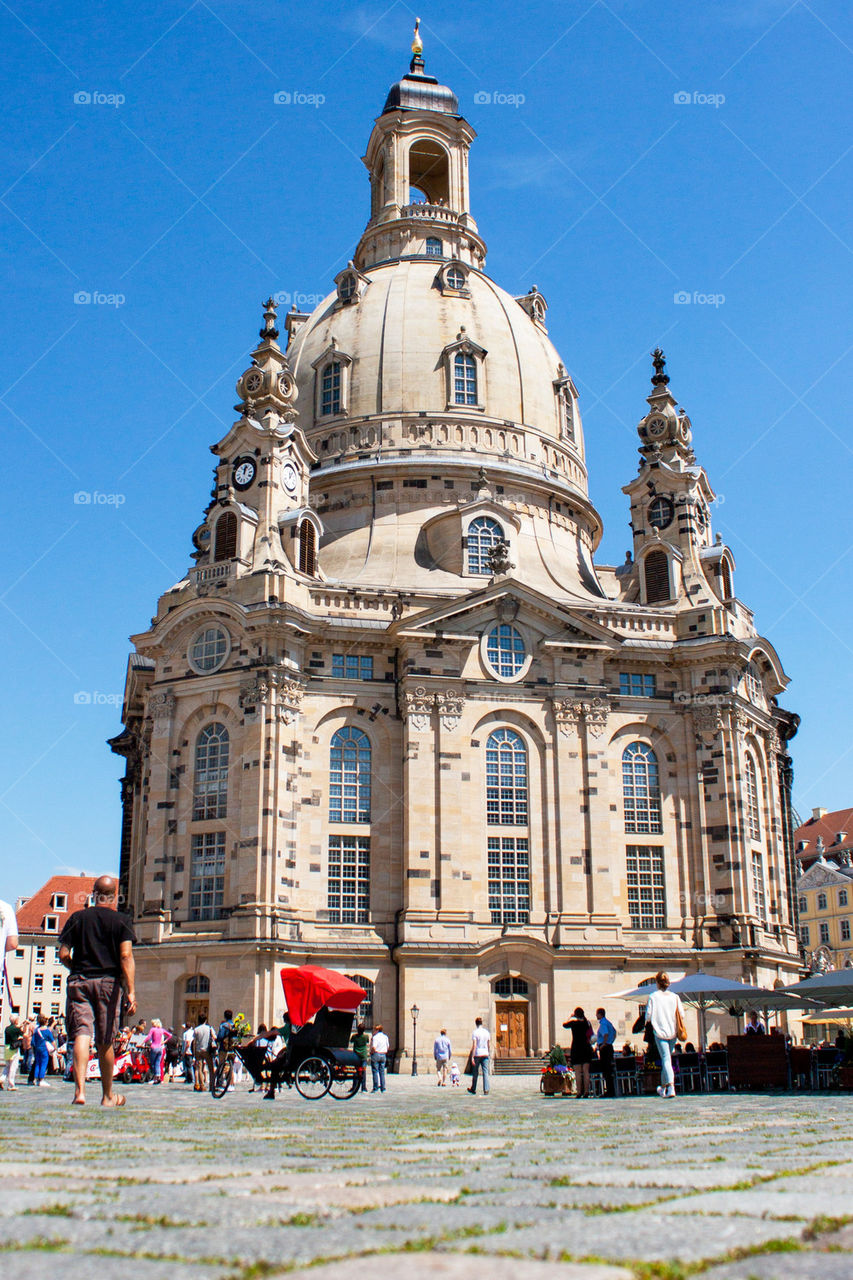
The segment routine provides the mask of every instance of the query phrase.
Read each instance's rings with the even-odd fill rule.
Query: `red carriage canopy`
[[[324,1006],[334,1010],[354,1012],[366,997],[366,992],[360,987],[342,974],[317,966],[307,966],[281,969],[281,977],[288,1012],[293,1026],[303,1026]]]

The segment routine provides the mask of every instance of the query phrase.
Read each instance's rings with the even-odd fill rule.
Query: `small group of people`
[[[471,1085],[467,1087],[469,1093],[476,1094],[478,1078],[482,1077],[482,1092],[487,1095],[490,1091],[490,1071],[491,1039],[489,1030],[485,1027],[481,1018],[477,1016],[472,1034],[471,1043],[465,1068],[465,1074],[471,1076]],[[445,1028],[441,1028],[433,1046],[433,1054],[439,1087],[458,1087],[460,1083],[460,1070],[457,1062],[453,1060],[452,1045]]]
[[[12,1015],[4,1033],[4,1064],[0,1082],[0,1090],[17,1091],[16,1077],[20,1065],[27,1074],[28,1084],[40,1087],[50,1087],[46,1077],[49,1071],[60,1076],[64,1072],[67,1037],[61,1020],[41,1013],[34,1017],[21,1020],[17,1014]]]
[[[381,1022],[371,1032],[367,1032],[365,1022],[358,1022],[352,1041],[352,1049],[363,1062],[362,1091],[367,1093],[367,1069],[369,1065],[372,1079],[372,1093],[386,1093],[388,1055],[390,1050],[390,1041]]]
[[[675,1098],[673,1055],[680,1040],[685,1040],[683,1006],[679,996],[670,989],[670,980],[666,972],[659,972],[655,979],[656,986],[649,996],[643,1013],[633,1027],[633,1032],[644,1031],[647,1045],[654,1048],[661,1065],[661,1083],[655,1090],[660,1098]],[[615,1053],[616,1029],[606,1016],[604,1007],[596,1010],[597,1028],[593,1028],[583,1009],[578,1007],[563,1026],[572,1032],[569,1062],[575,1073],[577,1098],[588,1098],[592,1096],[590,1080],[590,1065],[596,1058],[600,1061],[606,1097],[616,1098],[615,1067]],[[633,1056],[633,1048],[627,1044],[621,1052],[626,1056]]]

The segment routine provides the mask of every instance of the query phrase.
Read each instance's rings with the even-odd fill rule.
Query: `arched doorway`
[[[530,1014],[529,989],[527,981],[517,976],[507,976],[496,980],[493,988],[495,999],[495,1057],[501,1059],[527,1058],[530,1054]]]
[[[184,1022],[190,1026],[195,1026],[202,1015],[207,1018],[209,1014],[209,1003],[210,981],[206,975],[196,974],[187,979],[185,987],[185,1001]]]

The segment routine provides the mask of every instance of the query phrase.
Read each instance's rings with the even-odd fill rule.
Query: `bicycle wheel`
[[[357,1094],[361,1087],[362,1076],[360,1072],[354,1071],[350,1074],[332,1077],[328,1095],[339,1100],[349,1099]]]
[[[321,1098],[329,1091],[332,1081],[330,1067],[326,1061],[318,1057],[311,1057],[301,1061],[294,1074],[294,1082],[298,1091],[304,1098],[312,1100]]]
[[[231,1083],[233,1074],[233,1061],[229,1055],[215,1065],[211,1087],[211,1092],[214,1097],[221,1098],[228,1089]]]

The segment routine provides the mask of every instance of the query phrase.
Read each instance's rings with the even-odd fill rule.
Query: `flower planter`
[[[572,1076],[568,1073],[560,1073],[544,1072],[540,1079],[540,1091],[547,1096],[572,1096],[574,1088],[574,1082]]]

